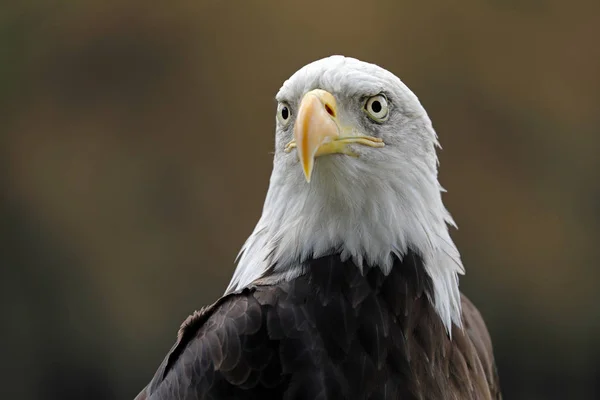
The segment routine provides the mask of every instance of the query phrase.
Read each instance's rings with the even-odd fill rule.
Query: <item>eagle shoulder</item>
[[[463,330],[455,325],[449,337],[427,294],[432,288],[417,255],[399,260],[387,277],[376,267],[362,273],[352,262],[342,262],[336,255],[312,260],[306,274],[292,280],[272,285],[260,284],[223,297],[214,304],[193,314],[182,324],[177,341],[146,388],[135,400],[198,399],[316,399],[356,398],[367,399],[501,399],[490,336],[479,312],[466,297],[462,296]]]
[[[482,386],[487,384],[491,399],[498,400],[502,399],[498,373],[494,357],[492,342],[488,329],[481,314],[474,304],[461,292],[462,310],[462,314],[465,334],[469,339],[472,345],[480,367],[483,371],[486,382],[481,382]]]
[[[213,304],[194,313],[186,319],[179,330],[177,341],[163,361],[149,385],[139,394],[136,400],[234,398],[249,389],[274,388],[280,384],[282,379],[276,363],[277,349],[269,339],[266,328],[266,319],[261,305],[254,296],[255,289],[249,288],[237,293],[226,295]]]

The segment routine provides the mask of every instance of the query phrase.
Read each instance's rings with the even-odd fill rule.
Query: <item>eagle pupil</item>
[[[382,106],[380,102],[378,101],[374,101],[371,105],[373,112],[377,113],[381,111],[382,110]]]
[[[289,116],[289,112],[287,107],[283,107],[281,111],[282,117],[283,119],[287,119]]]

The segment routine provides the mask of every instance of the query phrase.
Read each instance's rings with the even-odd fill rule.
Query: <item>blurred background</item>
[[[131,0],[54,1],[30,0],[0,4],[0,342],[2,358],[1,399],[131,399],[147,384],[174,341],[179,324],[195,310],[216,300],[223,292],[234,269],[234,257],[259,218],[271,169],[276,105],[273,97],[284,80],[304,64],[331,54],[343,54],[379,64],[397,74],[419,96],[430,115],[442,142],[440,177],[447,190],[444,200],[461,228],[453,233],[468,271],[460,287],[478,306],[490,329],[506,399],[600,399],[600,163],[597,153],[600,148],[600,1],[466,0],[459,2],[394,0],[361,2],[204,0],[155,3]]]

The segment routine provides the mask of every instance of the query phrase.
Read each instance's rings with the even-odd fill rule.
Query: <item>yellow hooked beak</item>
[[[298,156],[307,182],[310,182],[315,160],[317,157],[330,154],[344,154],[357,157],[347,146],[353,143],[363,144],[372,147],[384,147],[382,139],[364,135],[355,135],[349,136],[345,134],[348,130],[352,135],[352,129],[342,129],[338,121],[337,105],[334,96],[330,93],[321,89],[316,89],[307,93],[303,98],[299,108],[294,127],[294,140],[287,144],[285,149],[286,153],[297,147]]]

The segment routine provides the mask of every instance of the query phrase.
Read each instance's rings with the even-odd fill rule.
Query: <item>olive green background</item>
[[[448,192],[443,198],[461,228],[453,233],[468,271],[460,286],[482,311],[491,332],[506,399],[600,399],[600,277],[599,252],[600,222],[600,1],[487,0],[261,1],[55,1],[28,0],[0,4],[0,340],[1,352],[0,399],[131,399],[148,382],[175,339],[177,329],[188,314],[219,297],[234,270],[234,258],[259,217],[271,169],[276,105],[273,97],[283,81],[304,64],[331,54],[344,54],[379,64],[395,73],[422,99],[442,142],[440,179]]]

